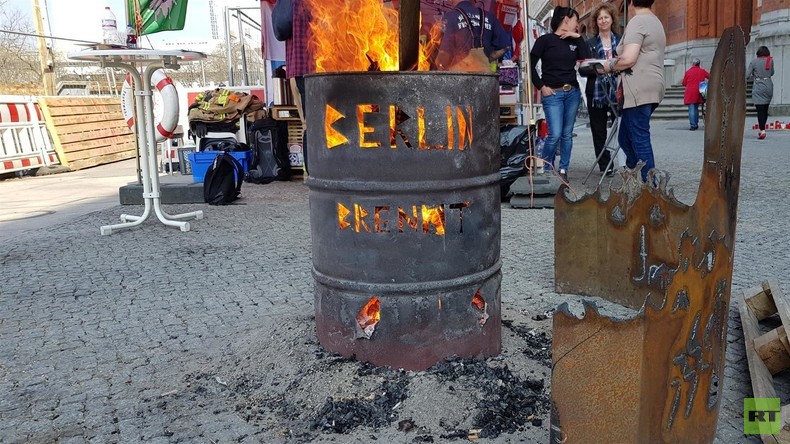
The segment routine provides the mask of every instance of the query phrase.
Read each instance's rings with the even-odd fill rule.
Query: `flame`
[[[420,149],[430,149],[426,143],[425,136],[426,135],[425,112],[424,107],[420,106],[418,108],[418,141]]]
[[[338,213],[339,229],[342,230],[351,226],[351,224],[345,220],[350,214],[350,210],[343,205],[338,202]]]
[[[327,148],[330,149],[349,142],[347,138],[332,126],[336,122],[346,117],[327,103],[326,105],[325,124],[325,131]]]
[[[390,231],[387,225],[387,220],[383,219],[381,213],[390,211],[390,206],[376,206],[374,212],[374,224],[376,233],[389,233]]]
[[[359,312],[356,317],[356,320],[365,337],[369,339],[372,335],[375,329],[375,325],[380,321],[380,300],[374,295]]]
[[[412,211],[413,217],[410,217],[403,208],[398,208],[398,231],[402,233],[405,231],[405,227],[407,226],[411,228],[415,231],[417,231],[418,225],[418,213],[417,206],[413,206]]]
[[[489,316],[487,312],[487,304],[483,298],[480,290],[477,290],[472,300],[472,305],[476,307],[480,312],[478,316],[478,323],[481,328],[485,325]]]
[[[384,7],[381,0],[307,0],[307,4],[311,8],[312,18],[310,25],[312,37],[308,43],[309,50],[314,55],[317,72],[357,71],[368,71],[373,61],[382,70],[394,71],[398,69],[398,12],[389,7]]]
[[[369,215],[368,211],[358,204],[355,204],[355,230],[357,233],[362,232],[359,230],[363,229],[367,232],[371,232],[371,231],[364,219],[366,217]]]
[[[446,113],[448,133],[448,150],[452,150],[454,143],[454,132],[453,113],[452,106],[448,105],[446,107]]]
[[[316,72],[367,71],[371,70],[398,71],[399,13],[392,6],[392,2],[385,3],[380,0],[305,0],[313,16],[310,24],[311,36],[307,46],[314,58]],[[430,70],[430,61],[436,51],[441,40],[441,26],[434,26],[421,46],[418,56],[418,70]]]
[[[470,148],[473,140],[472,125],[472,106],[468,104],[468,125],[467,120],[461,108],[460,107],[456,107],[458,123],[459,139],[459,145],[458,143],[459,150],[464,150],[466,145],[466,139],[468,138]]]
[[[439,47],[443,36],[441,22],[436,22],[431,28],[425,44],[421,45],[418,66],[418,70],[422,71],[426,71],[430,70],[430,63]]]
[[[437,207],[429,207],[425,205],[422,205],[423,232],[428,234],[430,225],[435,226],[436,235],[445,235],[445,217],[444,206],[440,205]]]
[[[477,290],[472,300],[472,303],[478,310],[483,311],[485,308],[486,303],[485,302],[483,298],[480,290]]]
[[[357,116],[360,139],[359,148],[376,148],[381,146],[381,142],[370,142],[366,140],[366,135],[374,132],[375,128],[366,126],[365,119],[365,114],[378,113],[380,109],[378,105],[361,104],[357,106]]]

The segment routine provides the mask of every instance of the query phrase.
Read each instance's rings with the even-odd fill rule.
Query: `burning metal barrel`
[[[319,341],[326,350],[376,364],[411,370],[423,370],[450,356],[470,357],[495,355],[501,351],[500,274],[500,232],[498,82],[493,74],[420,72],[320,73],[306,77],[310,208],[315,290],[316,325]]]

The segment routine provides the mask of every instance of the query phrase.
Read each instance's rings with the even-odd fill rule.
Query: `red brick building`
[[[775,62],[776,74],[774,78],[775,89],[772,104],[773,112],[790,116],[790,63],[784,63],[790,60],[790,1],[784,0],[656,0],[652,8],[664,25],[667,38],[666,61],[666,76],[667,86],[679,83],[692,58],[701,58],[703,67],[710,67],[718,40],[724,30],[731,26],[739,26],[744,29],[748,40],[746,55],[747,64],[754,57],[758,46],[766,45],[770,50]],[[582,20],[582,32],[587,30],[593,8],[606,0],[553,0],[554,5],[571,6],[580,13]],[[620,22],[623,23],[624,0],[610,0],[621,12]]]

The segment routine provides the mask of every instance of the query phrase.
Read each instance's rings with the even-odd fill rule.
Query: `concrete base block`
[[[511,208],[518,209],[541,208],[554,208],[554,195],[537,195],[533,196],[521,194],[517,194],[512,196],[510,200]]]
[[[511,208],[554,208],[554,197],[559,189],[560,183],[559,179],[545,175],[540,176],[533,176],[531,184],[529,177],[519,177],[512,185],[510,190],[513,194],[510,200]]]
[[[160,184],[161,202],[164,204],[175,204],[204,203],[203,188],[203,183],[170,183],[170,184]],[[136,182],[120,187],[119,191],[120,205],[142,205],[144,202],[142,195],[144,187]]]

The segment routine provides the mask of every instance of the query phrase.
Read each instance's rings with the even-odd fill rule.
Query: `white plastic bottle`
[[[102,16],[102,42],[105,44],[119,44],[118,40],[117,23],[116,18],[109,6],[106,6],[104,12]]]

